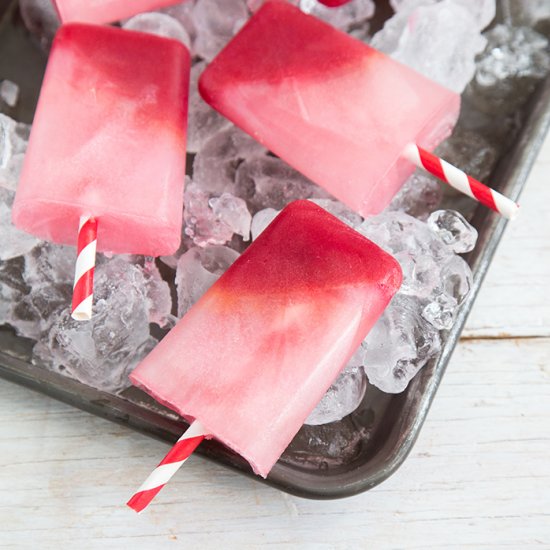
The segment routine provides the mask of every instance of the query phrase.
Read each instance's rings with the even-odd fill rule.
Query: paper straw
[[[423,169],[447,183],[454,188],[467,195],[510,220],[515,218],[519,211],[519,205],[515,202],[468,175],[452,165],[414,144],[408,144],[404,151],[404,157],[406,158],[418,167]]]
[[[72,318],[79,321],[85,321],[90,320],[92,315],[93,293],[93,283],[96,258],[97,234],[97,220],[90,216],[81,216],[79,227],[77,249],[77,257],[75,269],[75,276],[73,289],[72,310]]]
[[[136,492],[127,503],[128,506],[138,513],[142,512],[190,456],[202,441],[208,434],[200,423],[195,420]]]

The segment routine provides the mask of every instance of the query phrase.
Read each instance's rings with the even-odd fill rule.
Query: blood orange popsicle
[[[310,201],[296,201],[285,208],[272,223],[182,319],[130,376],[132,382],[189,420],[197,420],[206,432],[243,456],[257,473],[265,477],[273,465],[384,310],[401,283],[401,271],[397,262],[377,246]]]
[[[270,1],[263,5],[237,35],[203,72],[199,85],[201,93],[207,102],[291,165],[362,215],[377,214],[385,207],[415,168],[403,156],[403,149],[412,142],[430,150],[450,134],[459,114],[460,100],[458,95],[346,34],[282,1]]]
[[[181,0],[52,0],[63,23],[76,22],[100,24],[113,22],[128,18],[136,14],[175,4],[181,2]]]

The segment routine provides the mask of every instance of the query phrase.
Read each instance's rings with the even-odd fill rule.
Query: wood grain
[[[509,224],[504,238],[489,271],[463,334],[467,338],[478,338],[482,337],[497,338],[516,336],[550,336],[550,300],[548,296],[550,283],[550,139],[546,139],[545,143],[533,168],[527,187],[520,200],[521,210],[517,221]]]

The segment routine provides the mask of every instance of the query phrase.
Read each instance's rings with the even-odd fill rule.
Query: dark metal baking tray
[[[393,473],[405,459],[417,438],[464,325],[505,228],[507,222],[483,207],[477,207],[471,221],[480,233],[477,248],[466,258],[474,273],[473,288],[462,308],[452,329],[443,337],[444,343],[440,356],[422,369],[405,391],[398,395],[387,395],[369,385],[362,406],[340,422],[322,427],[303,427],[264,483],[284,491],[304,497],[324,499],[346,497],[372,488]],[[142,393],[133,388],[117,396],[101,392],[30,362],[33,342],[16,336],[11,327],[0,327],[0,376],[39,391],[82,409],[168,442],[174,442],[187,425],[172,412],[159,406]],[[0,0],[0,78],[9,78],[19,83],[22,89],[21,100],[16,110],[7,114],[30,123],[47,57],[31,40],[19,20],[16,3]],[[524,109],[522,125],[512,145],[502,155],[488,181],[514,200],[519,196],[550,124],[550,80],[541,85]],[[245,461],[215,441],[201,443],[198,453],[249,476],[254,476]],[[329,438],[334,445],[328,450],[321,442]]]

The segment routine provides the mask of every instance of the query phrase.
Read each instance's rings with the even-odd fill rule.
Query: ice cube
[[[198,91],[198,80],[206,65],[205,61],[194,64],[191,70],[188,125],[187,146],[187,152],[196,153],[202,149],[206,142],[218,132],[231,126],[230,121],[213,109],[203,100]]]
[[[325,6],[317,0],[300,0],[299,5],[300,9],[306,13],[313,15],[341,30],[348,30],[352,27],[362,27],[366,34],[368,27],[367,21],[374,15],[375,9],[375,4],[373,0],[351,0],[341,6],[335,7],[329,7]]]
[[[22,167],[25,153],[27,148],[30,126],[17,122],[5,115],[0,113],[0,186],[8,189],[14,191],[16,190]]]
[[[496,0],[453,0],[467,9],[467,11],[471,14],[473,19],[476,23],[477,28],[481,30],[486,28],[491,23],[495,17],[496,11]]]
[[[86,384],[104,391],[117,392],[129,386],[128,374],[154,345],[156,341],[149,334],[149,303],[147,297],[147,286],[143,271],[140,267],[127,262],[124,258],[116,257],[99,265],[95,273],[94,298],[94,313],[91,321],[85,323],[74,321],[70,316],[70,306],[55,314],[49,331],[45,333],[35,347],[34,352],[38,360],[53,370],[70,376]]]
[[[236,172],[235,185],[235,194],[245,199],[251,207],[253,212],[266,208],[272,208],[280,210],[291,201],[313,197],[326,197],[327,193],[318,186],[309,180],[278,158],[264,155],[254,157],[242,163]]]
[[[438,330],[448,330],[453,326],[458,303],[456,299],[448,294],[443,292],[436,296],[426,305],[422,311],[422,317]]]
[[[245,160],[249,160],[255,157],[264,155],[267,151],[255,140],[234,126],[216,133],[207,141],[196,156],[193,165],[193,181],[199,186],[202,191],[214,194],[218,196],[225,192],[234,192],[235,186],[235,178],[238,166]]]
[[[496,9],[496,0],[452,0],[467,9],[472,16],[477,28],[481,30],[488,26],[495,17]],[[390,0],[390,3],[396,12],[405,12],[409,13],[419,6],[424,5],[434,4],[440,0]]]
[[[430,254],[420,254],[404,250],[395,254],[395,258],[399,261],[403,272],[403,280],[399,293],[405,295],[409,295],[424,299],[428,299],[434,291],[441,283],[438,263]]]
[[[6,323],[12,324],[12,312],[15,305],[25,296],[30,292],[30,288],[23,280],[21,275],[24,265],[24,258],[20,256],[14,259],[6,261],[0,261],[0,325]]]
[[[313,411],[309,415],[304,424],[313,425],[325,424],[338,421],[354,411],[360,404],[365,394],[367,383],[364,371],[361,367],[353,366],[347,366],[334,382]]]
[[[371,331],[363,344],[366,349],[365,358],[365,369],[369,382],[385,392],[392,393],[399,393],[403,391],[414,376],[426,363],[440,351],[440,339],[438,331],[427,323],[419,314],[419,304],[417,299],[412,297],[398,296],[391,303]]]
[[[15,83],[9,80],[3,80],[0,84],[0,98],[4,103],[10,107],[15,107],[19,98],[19,86]]]
[[[178,261],[175,280],[177,288],[178,302],[178,317],[182,317],[227,269],[239,256],[237,252],[225,246],[209,246],[205,248],[194,247],[188,250]]]
[[[422,171],[417,170],[409,178],[395,196],[389,206],[389,210],[397,210],[402,211],[410,215],[423,220],[427,218],[430,213],[439,206],[443,195],[443,187],[442,183],[432,176]]]
[[[34,248],[40,241],[33,236],[20,230],[14,226],[11,220],[11,211],[15,194],[13,191],[0,187],[0,262],[25,254]]]
[[[250,213],[247,208],[246,202],[243,199],[236,197],[229,193],[224,193],[219,197],[214,197],[209,200],[209,205],[217,219],[231,229],[232,233],[237,234],[242,236],[244,241],[250,240],[250,230],[252,218]]]
[[[452,0],[443,0],[435,4],[421,5],[410,11],[405,9],[396,13],[397,25],[390,20],[382,30],[373,37],[372,45],[411,67],[428,77],[458,93],[462,92],[475,73],[475,57],[486,46],[486,39],[481,35],[474,17],[465,6]]]
[[[189,49],[191,46],[191,40],[184,26],[176,19],[164,13],[153,12],[139,14],[129,19],[122,25],[124,29],[147,33],[173,39],[182,43]]]
[[[409,253],[415,256],[430,255],[436,262],[448,257],[451,253],[448,249],[424,222],[401,212],[387,210],[376,216],[367,219],[356,229],[361,233],[373,241],[391,254],[395,255],[401,252]]]
[[[339,201],[331,199],[317,198],[313,198],[308,200],[310,200],[330,213],[335,216],[348,225],[353,228],[358,228],[363,221],[363,218],[358,214],[350,209]]]
[[[193,45],[196,37],[196,28],[193,19],[192,12],[195,4],[195,0],[184,0],[177,4],[163,8],[158,12],[167,14],[178,21],[183,27],[190,38],[192,43],[191,50],[194,54],[194,49]]]
[[[440,275],[441,285],[445,293],[456,301],[459,306],[462,303],[470,291],[472,286],[473,278],[471,270],[468,264],[459,256],[453,255],[445,262],[441,268]]]
[[[236,221],[230,218],[229,223],[214,212],[210,204],[211,196],[202,190],[199,186],[192,182],[186,184],[184,195],[184,233],[191,238],[196,245],[201,246],[205,246],[211,244],[224,244],[231,240],[235,229],[228,224]],[[240,203],[234,210],[238,213],[242,208],[246,209],[243,199],[239,199]],[[233,216],[234,212],[228,210],[227,215]],[[226,213],[221,207],[222,213]]]
[[[251,232],[252,240],[255,240],[272,221],[278,215],[279,211],[272,208],[267,208],[257,212],[254,216],[252,220],[251,227]]]
[[[428,225],[442,241],[446,245],[454,252],[459,254],[471,251],[475,246],[478,234],[477,231],[460,213],[453,210],[439,210],[432,213],[427,220]]]
[[[10,323],[21,335],[30,338],[37,339],[48,333],[56,315],[71,303],[72,287],[76,254],[74,248],[43,243],[36,247],[23,257],[24,265],[20,274],[24,283],[30,290],[14,304],[11,316]]]
[[[226,44],[240,29],[248,19],[249,14],[245,0],[197,0],[192,11],[192,18],[198,34],[194,45],[195,54],[210,62]]]
[[[173,320],[171,316],[172,306],[172,300],[169,286],[167,282],[163,280],[153,258],[146,258],[142,271],[144,278],[145,291],[147,302],[147,307],[149,314],[149,323],[155,323],[161,327],[165,327],[170,326]]]

